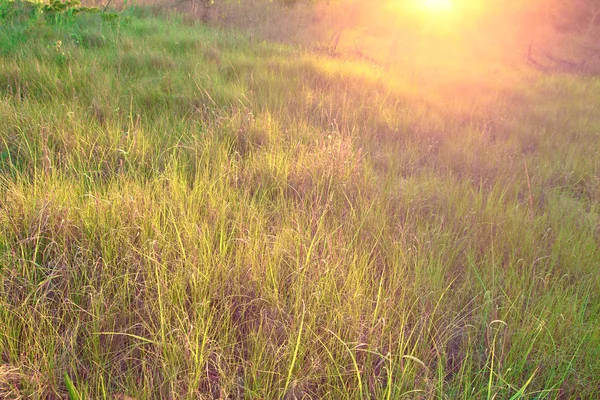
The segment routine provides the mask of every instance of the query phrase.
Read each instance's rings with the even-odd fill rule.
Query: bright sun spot
[[[452,0],[423,0],[422,3],[423,8],[433,11],[447,11],[452,9],[453,8],[453,4]]]

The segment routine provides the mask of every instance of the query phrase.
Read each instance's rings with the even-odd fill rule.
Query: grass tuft
[[[116,14],[82,10],[74,3],[51,3],[52,11],[32,3],[0,0],[0,363],[0,398],[136,398],[383,398],[597,398],[600,350],[600,178],[598,92],[600,79],[564,73],[547,74],[521,66],[480,63],[436,67],[379,66],[367,60],[342,58],[267,42],[133,7]]]

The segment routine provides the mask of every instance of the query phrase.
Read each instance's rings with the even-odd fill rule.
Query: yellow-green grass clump
[[[469,74],[457,66],[440,73],[385,69],[363,63],[333,59],[184,22],[175,17],[151,17],[144,9],[128,8],[115,19],[87,12],[61,18],[16,18],[14,4],[1,1],[0,44],[0,398],[171,398],[373,398],[388,399],[411,398],[597,398],[600,354],[600,146],[599,79],[565,74],[544,75],[532,70],[502,68],[491,74],[476,65]]]

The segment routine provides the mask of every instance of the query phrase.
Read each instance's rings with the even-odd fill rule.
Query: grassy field
[[[0,398],[5,399],[197,399],[595,399],[600,393],[600,78],[562,73],[544,74],[525,66],[484,63],[415,64],[392,68],[297,50],[134,8],[115,14],[40,11],[40,7],[0,0]]]

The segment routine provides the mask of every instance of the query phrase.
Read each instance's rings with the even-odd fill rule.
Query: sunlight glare
[[[422,7],[428,10],[439,12],[444,11],[448,11],[452,9],[453,8],[453,4],[452,0],[423,0],[422,3]]]

